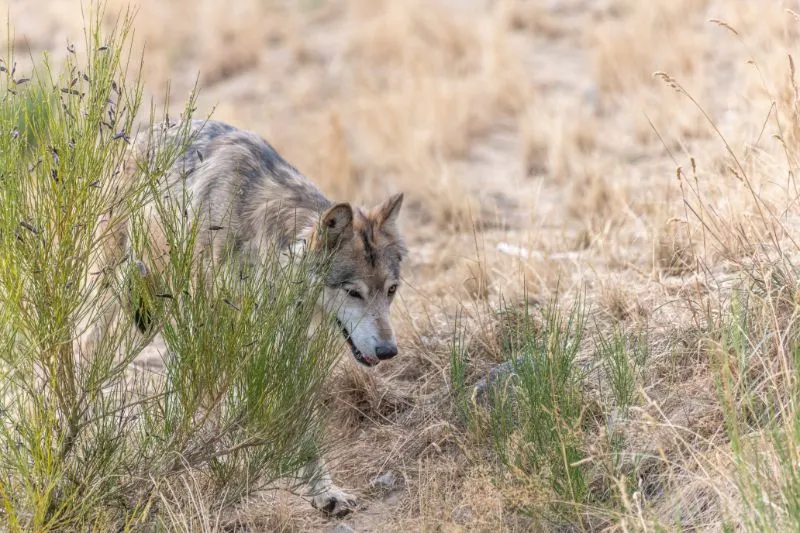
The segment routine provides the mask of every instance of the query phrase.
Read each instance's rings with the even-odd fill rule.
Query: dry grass
[[[724,427],[732,406],[757,420],[758,400],[787,407],[793,364],[783,345],[762,351],[752,330],[746,367],[723,367],[731,299],[738,279],[758,280],[764,296],[752,318],[761,331],[792,333],[795,287],[785,281],[788,297],[778,298],[770,265],[788,265],[797,254],[800,111],[795,50],[800,22],[785,10],[791,2],[738,0],[468,1],[329,0],[201,2],[141,0],[136,36],[147,45],[145,77],[155,96],[169,79],[176,99],[188,93],[200,71],[200,110],[261,133],[333,198],[370,203],[389,192],[406,191],[407,201],[402,223],[412,251],[396,313],[402,355],[369,374],[344,360],[331,384],[332,434],[338,444],[333,477],[363,496],[369,506],[346,521],[358,530],[517,531],[553,527],[540,515],[552,493],[496,474],[488,449],[457,422],[450,396],[449,353],[455,314],[461,312],[471,332],[469,378],[473,381],[503,357],[496,334],[502,327],[493,313],[500,295],[515,303],[525,291],[534,305],[558,292],[569,301],[583,291],[600,329],[616,324],[648,325],[651,360],[628,419],[621,419],[605,401],[604,385],[587,378],[587,410],[599,414],[585,436],[594,506],[608,505],[580,526],[623,531],[691,528],[716,530],[739,521],[744,489],[735,481],[745,467],[736,463],[737,446]],[[63,53],[62,36],[77,36],[81,15],[54,0],[31,3],[8,0],[18,46]],[[293,499],[268,493],[242,511],[251,527],[279,531],[324,530],[333,526]],[[216,518],[198,486],[165,488],[164,498],[185,509],[173,526],[213,530]],[[370,479],[389,470],[404,481],[390,496],[370,490]],[[746,438],[766,442],[763,459],[777,472],[781,462],[763,428],[754,428]],[[722,367],[735,385],[730,406],[716,393]],[[680,92],[652,74],[662,70],[683,88]],[[579,358],[590,367],[593,349],[585,345]],[[610,444],[613,430],[625,436],[623,443]],[[773,524],[789,527],[786,515]]]

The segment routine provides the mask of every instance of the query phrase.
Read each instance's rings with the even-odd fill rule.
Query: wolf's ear
[[[318,231],[320,245],[332,248],[338,246],[345,239],[351,235],[353,230],[353,210],[349,203],[340,203],[332,206],[325,211],[321,216]]]
[[[388,231],[392,231],[396,229],[396,221],[403,203],[404,196],[403,193],[396,193],[378,206],[375,210],[377,222],[379,227]]]

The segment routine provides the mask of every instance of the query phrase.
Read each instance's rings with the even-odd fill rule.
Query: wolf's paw
[[[327,490],[317,495],[312,498],[312,506],[333,517],[340,518],[345,516],[355,510],[358,502],[356,497],[346,493],[335,487],[331,487]]]

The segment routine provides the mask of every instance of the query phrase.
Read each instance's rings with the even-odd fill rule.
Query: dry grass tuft
[[[478,300],[486,300],[489,296],[489,291],[491,283],[489,275],[485,265],[479,260],[473,260],[467,259],[463,261],[464,279],[463,284],[470,298]]]
[[[671,221],[664,225],[658,235],[655,254],[657,266],[668,276],[678,276],[693,271],[697,265],[693,244],[689,236],[685,225],[678,221]]]
[[[606,314],[615,322],[623,322],[633,318],[638,318],[642,319],[647,317],[647,311],[643,305],[631,291],[625,288],[620,280],[612,279],[604,283],[600,289],[600,303]]]
[[[589,232],[593,233],[602,232],[604,228],[613,223],[620,213],[620,206],[624,206],[626,200],[624,191],[620,191],[615,185],[613,174],[605,169],[593,166],[571,176],[571,186],[576,190],[571,196],[572,200],[568,207],[571,215],[584,222]]]
[[[707,0],[680,0],[675,2],[651,4],[621,2],[627,8],[626,17],[608,16],[601,17],[593,34],[593,47],[595,58],[596,77],[600,89],[609,96],[630,91],[648,81],[654,71],[661,70],[685,77],[699,72],[703,54],[711,44],[705,32],[701,31],[703,20],[694,16],[687,27],[686,13],[699,13],[708,5]],[[682,34],[680,39],[673,38],[678,30]]]
[[[507,2],[505,14],[509,30],[528,32],[535,36],[539,36],[554,40],[562,38],[573,29],[552,9],[548,9],[539,4],[528,2]]]
[[[429,5],[419,0],[413,0],[402,5],[389,1],[376,2],[373,15],[366,20],[359,20],[358,25],[347,46],[347,58],[354,62],[364,63],[382,73],[397,71],[409,71],[417,77],[434,74],[452,74],[459,75],[473,71],[478,67],[479,49],[476,39],[474,21],[448,11],[437,5]]]
[[[388,383],[385,378],[356,367],[356,363],[349,361],[344,361],[336,376],[331,379],[330,401],[332,404],[331,408],[335,416],[339,421],[337,428],[355,432],[365,424],[371,424],[377,426],[392,422],[401,413],[409,407],[408,399]]]

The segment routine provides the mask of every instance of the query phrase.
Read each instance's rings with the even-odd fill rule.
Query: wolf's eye
[[[352,289],[346,289],[347,294],[351,297],[357,299],[363,299],[363,297],[359,291]]]
[[[398,287],[397,284],[392,284],[388,289],[388,294],[389,296],[393,296],[396,292]]]

